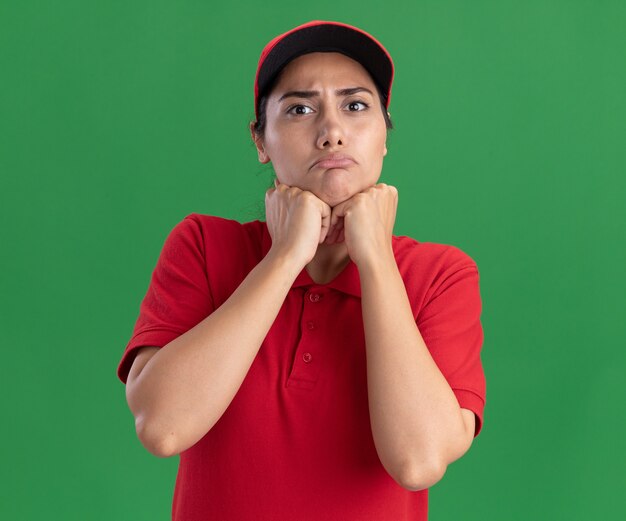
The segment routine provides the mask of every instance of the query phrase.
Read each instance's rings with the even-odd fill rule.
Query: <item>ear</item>
[[[254,122],[250,122],[250,129],[251,137],[257,149],[258,157],[259,161],[263,164],[267,163],[271,160],[264,149],[262,138],[258,136],[254,129]]]
[[[384,147],[383,157],[387,155],[387,147],[385,142]]]

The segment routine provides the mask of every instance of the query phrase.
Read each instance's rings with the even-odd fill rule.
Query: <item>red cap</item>
[[[339,52],[359,62],[370,74],[382,93],[384,105],[388,108],[391,96],[391,90],[394,73],[393,62],[390,55],[380,42],[363,30],[340,22],[315,20],[304,24],[274,38],[264,47],[259,60],[255,79],[254,92],[255,115],[258,120],[258,101],[276,78],[278,74],[289,62],[297,57],[310,52]]]

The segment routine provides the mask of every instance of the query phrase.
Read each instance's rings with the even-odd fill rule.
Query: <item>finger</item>
[[[333,228],[330,234],[330,237],[331,243],[336,243],[340,232],[343,228],[344,224],[344,222],[343,218],[340,218],[337,222],[335,226]]]
[[[329,218],[329,229],[328,229],[325,242],[328,244],[331,244],[335,228],[331,223],[331,218]]]
[[[332,243],[332,234],[334,229],[329,223],[329,226],[327,230],[326,229],[326,234],[324,242],[328,244]],[[330,223],[330,218],[329,221]]]
[[[319,242],[321,243],[325,241],[328,236],[330,230],[331,224],[331,209],[325,202],[320,200],[321,220],[320,238]]]
[[[320,233],[319,243],[321,243],[325,242],[328,237],[329,227],[329,217],[327,218],[322,218]]]
[[[343,213],[345,208],[348,201],[343,201],[345,202],[341,203],[334,207],[332,209],[331,227],[334,228],[334,227],[340,218],[343,217]]]
[[[272,202],[276,196],[277,189],[273,188],[270,188],[266,190],[265,196],[265,200],[266,208],[269,204],[273,204]]]
[[[331,216],[331,224],[330,222],[331,229],[334,229],[338,219],[338,214],[337,207],[336,207],[332,209]]]
[[[332,242],[327,229],[322,229],[320,233],[320,239],[319,243],[331,244]]]

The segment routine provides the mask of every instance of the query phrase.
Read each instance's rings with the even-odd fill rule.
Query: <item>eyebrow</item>
[[[286,98],[290,97],[311,98],[321,95],[319,91],[288,91],[279,98],[279,102]],[[349,87],[351,88],[340,89],[335,91],[336,96],[345,96],[354,94],[358,92],[368,92],[370,95],[375,96],[371,90],[364,87]]]

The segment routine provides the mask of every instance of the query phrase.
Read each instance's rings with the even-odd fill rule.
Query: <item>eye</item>
[[[352,101],[348,103],[348,105],[349,111],[354,112],[366,110],[369,106],[367,103],[360,101]],[[358,108],[359,105],[364,107],[360,109]],[[356,107],[353,111],[354,107]]]
[[[289,113],[297,115],[303,115],[308,114],[312,112],[312,109],[309,107],[305,105],[294,105],[287,110],[287,113]],[[305,112],[306,110],[311,111],[311,112]]]

